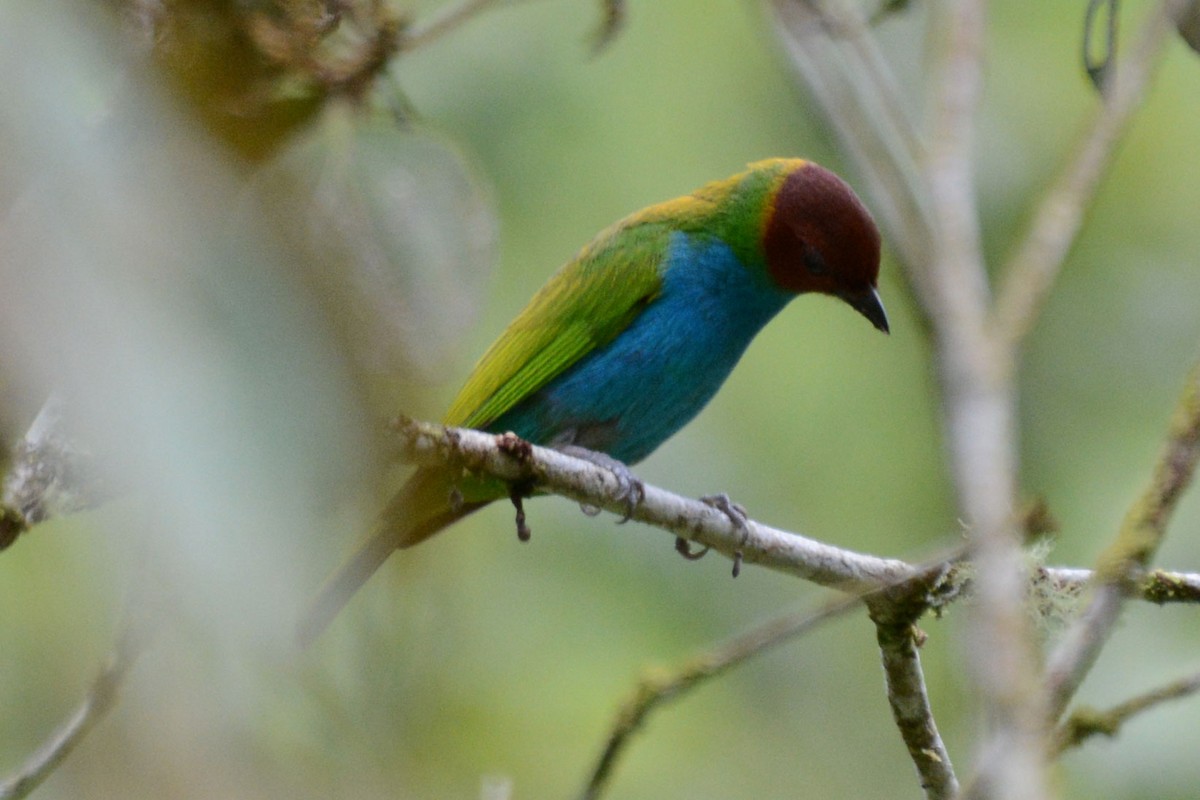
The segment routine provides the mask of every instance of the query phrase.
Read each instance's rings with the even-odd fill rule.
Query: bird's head
[[[796,166],[786,172],[774,195],[763,233],[763,251],[769,275],[779,287],[795,293],[818,292],[840,298],[864,316],[879,330],[888,333],[888,320],[877,290],[877,281],[880,262],[880,235],[869,212],[847,184],[829,170],[810,162],[796,161]]]

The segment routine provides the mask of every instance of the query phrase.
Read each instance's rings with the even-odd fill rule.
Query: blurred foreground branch
[[[16,447],[0,495],[0,550],[6,548],[20,535],[39,522],[94,507],[109,499],[109,492],[90,453],[67,434],[64,424],[65,403],[58,395],[52,395],[46,402],[24,437]]]
[[[1151,11],[1135,51],[1106,82],[1103,101],[1033,219],[994,299],[983,253],[976,193],[974,140],[981,98],[987,2],[975,0],[930,5],[929,135],[915,142],[906,118],[892,114],[895,79],[885,61],[862,56],[880,52],[871,29],[840,4],[823,0],[771,0],[770,4],[795,76],[817,102],[867,189],[929,328],[942,403],[948,466],[970,534],[976,567],[974,623],[968,627],[971,672],[987,724],[974,779],[963,792],[967,797],[1040,798],[1051,795],[1045,765],[1043,739],[1046,702],[1060,710],[1065,674],[1093,659],[1106,637],[1085,637],[1096,649],[1060,660],[1050,701],[1042,690],[1037,666],[1042,659],[1025,610],[1029,583],[1046,575],[1027,575],[1013,509],[1018,479],[1015,375],[1022,338],[1032,328],[1132,116],[1141,103],[1181,0],[1166,0]],[[1124,594],[1145,588],[1144,561],[1130,562],[1097,627],[1108,629]]]

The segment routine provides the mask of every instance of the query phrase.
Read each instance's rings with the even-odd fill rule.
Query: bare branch
[[[1078,746],[1094,735],[1101,734],[1111,737],[1117,735],[1121,726],[1131,717],[1169,701],[1183,698],[1200,692],[1200,671],[1133,698],[1103,711],[1085,708],[1076,709],[1057,730],[1054,736],[1052,751],[1054,755],[1059,755],[1067,749]]]
[[[897,101],[901,94],[869,29],[849,10],[836,14],[818,0],[771,0],[772,13],[793,73],[816,101],[866,186],[866,191],[890,246],[909,267],[928,261],[932,224],[919,172],[919,161],[924,151],[913,133],[913,125]],[[920,281],[924,274],[910,268],[906,273],[917,296],[925,297],[931,289]]]
[[[449,4],[439,9],[432,19],[419,24],[413,24],[403,31],[399,45],[399,51],[411,51],[427,45],[452,32],[491,7],[499,4],[501,0],[460,0],[460,2]]]
[[[1200,574],[1175,572],[1159,569],[1143,572],[1131,578],[1133,584],[1130,597],[1161,605],[1172,603],[1200,603]],[[1094,572],[1086,569],[1059,567],[1040,567],[1035,573],[1033,582],[1045,581],[1052,591],[1081,595],[1093,581]]]
[[[826,621],[842,615],[858,606],[863,598],[855,594],[833,599],[817,610],[778,618],[738,636],[724,645],[693,658],[674,672],[655,673],[644,676],[630,698],[623,704],[598,760],[580,797],[584,800],[593,800],[601,796],[609,784],[617,762],[634,734],[643,727],[650,712],[666,702],[678,698],[705,681],[721,674],[766,650],[793,637],[807,633]]]
[[[1005,269],[993,316],[993,328],[1006,350],[1010,366],[1023,339],[1035,323],[1042,306],[1082,226],[1084,217],[1111,162],[1116,146],[1122,139],[1132,118],[1146,96],[1148,85],[1163,52],[1180,4],[1176,2],[1164,2],[1150,17],[1130,55],[1118,61],[1115,79],[1106,80],[1103,101],[1078,142],[1071,150],[1075,155],[1058,176],[1040,203],[1025,238]]]
[[[90,453],[71,439],[65,431],[64,419],[65,403],[56,395],[52,395],[46,402],[14,453],[9,474],[5,478],[0,496],[0,549],[4,549],[22,533],[37,523],[54,516],[61,516],[94,507],[109,499],[109,492]]]
[[[1167,524],[1180,496],[1190,483],[1200,456],[1200,361],[1190,373],[1171,420],[1166,444],[1160,454],[1149,483],[1127,513],[1115,540],[1101,556],[1096,573],[1096,590],[1091,602],[1048,659],[1046,670],[1046,691],[1050,720],[1056,719],[1065,708],[1094,663],[1110,634],[1127,596],[1137,590],[1139,574],[1157,551],[1165,535]]]
[[[756,563],[827,586],[863,591],[901,583],[933,565],[956,560],[955,554],[930,559],[927,566],[861,554],[751,521],[748,532],[735,527],[727,515],[710,505],[646,484],[646,497],[632,518],[730,554],[742,549],[745,562]],[[400,418],[390,425],[398,460],[431,465],[453,464],[510,481],[537,480],[538,488],[622,516],[626,511],[626,501],[617,497],[620,486],[606,468],[547,448],[532,446],[517,457],[503,436]],[[1200,602],[1200,574],[1154,570],[1137,575],[1135,596],[1155,604]],[[1048,583],[1052,592],[1081,593],[1095,574],[1089,569],[1063,567],[1039,567],[1032,579]],[[954,576],[956,596],[961,593],[963,578]]]
[[[915,624],[929,607],[952,600],[958,588],[950,577],[947,564],[960,559],[960,553],[944,564],[922,571],[920,577],[870,595],[865,599],[875,624],[887,689],[887,696],[894,718],[929,800],[950,800],[958,796],[959,784],[947,750],[938,730],[927,693],[918,650],[925,637]]]
[[[739,552],[744,561],[797,576],[821,585],[863,592],[913,576],[913,567],[903,561],[860,554],[749,520],[743,529],[721,511],[701,501],[684,498],[648,484],[643,499],[633,512],[632,518],[659,527],[679,537],[702,544],[733,558]],[[392,425],[403,458],[419,463],[456,464],[470,471],[486,473],[510,482],[529,482],[570,499],[624,516],[628,507],[617,478],[606,468],[544,447],[515,445],[521,441],[511,434],[496,435],[402,419]]]
[[[136,627],[131,620],[139,615],[127,608],[126,619],[112,653],[78,707],[56,732],[36,751],[18,771],[0,783],[0,800],[17,800],[28,796],[63,762],[85,736],[115,706],[121,688],[129,672],[146,647],[146,631]]]

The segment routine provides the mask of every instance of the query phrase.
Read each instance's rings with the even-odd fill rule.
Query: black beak
[[[882,302],[876,289],[871,287],[865,293],[841,296],[847,303],[865,317],[879,330],[886,334],[889,334],[889,324]]]

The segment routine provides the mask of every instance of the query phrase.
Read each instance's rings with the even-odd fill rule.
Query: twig
[[[780,617],[739,636],[726,644],[691,659],[675,672],[646,675],[622,707],[581,797],[585,800],[597,798],[607,788],[617,761],[633,734],[641,728],[650,712],[667,701],[677,699],[688,691],[763,652],[794,637],[808,633],[820,624],[841,615],[864,602],[871,611],[872,618],[878,628],[911,630],[914,622],[930,608],[951,600],[958,588],[946,580],[954,563],[961,560],[965,551],[961,548],[915,568],[914,577],[862,594],[853,594],[833,599],[814,611]],[[905,719],[921,714],[923,726],[937,736],[917,664],[917,683],[896,683],[896,705],[913,710],[905,712]],[[884,648],[884,665],[891,685],[893,673],[889,669],[890,645]],[[944,757],[945,751],[938,738],[933,752]],[[949,758],[945,757],[939,770],[949,770]],[[920,755],[922,762],[930,760],[927,752]],[[950,798],[953,793],[930,796]],[[926,774],[919,762],[917,768]],[[916,691],[920,697],[909,696]]]
[[[924,151],[908,134],[913,126],[895,106],[899,93],[869,29],[850,24],[850,46],[844,46],[829,36],[829,29],[845,23],[840,17],[831,19],[817,0],[771,0],[771,5],[790,66],[824,114],[857,171],[866,183],[866,190],[889,245],[908,266],[927,262],[932,224],[916,158]],[[905,274],[917,296],[926,296],[931,289],[922,282],[924,274],[910,269]]]
[[[1131,577],[1132,585],[1130,597],[1161,605],[1172,603],[1200,603],[1200,574],[1173,572],[1156,568]],[[1041,567],[1035,571],[1034,582],[1045,581],[1053,591],[1081,595],[1093,581],[1094,572],[1087,569],[1060,567]]]
[[[1085,708],[1076,709],[1056,731],[1053,739],[1052,754],[1059,755],[1067,749],[1081,745],[1087,739],[1100,733],[1113,738],[1124,723],[1133,716],[1163,703],[1200,692],[1200,672],[1198,672],[1132,698],[1107,710],[1101,711]]]
[[[91,455],[68,436],[64,423],[65,403],[56,395],[50,396],[14,452],[9,473],[5,478],[0,496],[0,551],[8,546],[22,533],[41,521],[94,507],[109,499],[110,493],[101,478]]]
[[[112,653],[78,707],[56,732],[39,747],[19,770],[0,783],[0,800],[18,800],[29,795],[60,765],[79,743],[111,709],[118,699],[120,690],[129,672],[147,644],[148,631],[134,625],[131,620],[139,615],[140,611],[127,607],[126,618]]]
[[[685,498],[646,483],[644,497],[634,510],[631,518],[666,530],[676,536],[705,545],[732,558],[740,549],[745,563],[757,564],[823,585],[851,591],[865,591],[912,577],[913,567],[903,561],[876,557],[841,548],[749,520],[743,529],[722,511],[701,501]],[[570,499],[623,516],[628,510],[620,481],[608,469],[551,449],[536,446],[513,448],[511,435],[498,436],[467,429],[450,428],[401,418],[392,425],[401,457],[417,463],[440,464],[455,463],[470,471],[485,473],[512,482],[527,482]]]
[[[399,50],[406,52],[414,50],[431,43],[461,26],[492,6],[498,5],[502,0],[462,0],[460,2],[440,8],[437,14],[431,19],[420,24],[413,24],[402,32],[399,44]]]
[[[633,734],[642,728],[649,713],[666,702],[678,698],[701,683],[738,665],[769,648],[791,638],[808,632],[824,622],[842,615],[858,606],[863,599],[856,595],[847,595],[832,600],[816,610],[778,618],[743,634],[715,649],[690,659],[684,666],[673,672],[646,675],[620,710],[600,756],[581,795],[582,800],[593,800],[600,797],[609,784],[616,764]]]
[[[1058,718],[1091,668],[1110,634],[1127,596],[1136,589],[1138,575],[1157,551],[1165,535],[1167,524],[1180,496],[1190,483],[1200,455],[1200,361],[1191,371],[1172,417],[1166,443],[1160,454],[1149,483],[1127,513],[1115,540],[1101,556],[1096,573],[1097,586],[1091,602],[1048,659],[1046,670],[1047,711],[1051,720]]]
[[[1040,203],[1026,236],[1004,270],[992,322],[996,334],[1006,349],[1010,368],[1019,346],[1033,326],[1043,305],[1082,226],[1084,217],[1112,160],[1115,149],[1127,130],[1131,119],[1146,97],[1148,85],[1165,47],[1178,3],[1164,2],[1144,25],[1136,46],[1127,58],[1120,60],[1114,80],[1107,81],[1102,101],[1079,141],[1071,150],[1075,155],[1058,176]]]
[[[980,601],[972,606],[968,665],[988,724],[973,780],[963,796],[1032,799],[1047,797],[1047,780],[1041,736],[1042,715],[1036,690],[1036,645],[1025,609],[1026,579],[1013,510],[1016,480],[1015,387],[1002,369],[995,341],[988,334],[989,290],[982,252],[973,172],[974,128],[981,95],[985,5],[984,0],[967,0],[943,5],[945,40],[933,68],[932,131],[926,177],[934,219],[933,256],[928,265],[932,305],[927,311],[932,321],[944,409],[947,444],[960,506],[968,522],[977,568],[975,588]]]

